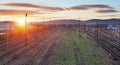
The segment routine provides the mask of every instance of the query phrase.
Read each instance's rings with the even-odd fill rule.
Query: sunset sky
[[[24,20],[25,13],[28,13],[28,19],[26,20],[30,21],[41,22],[39,21],[47,20],[64,19],[78,19],[82,20],[95,19],[105,19],[116,18],[120,18],[120,0],[0,0],[0,21],[7,21],[5,20],[13,21]]]

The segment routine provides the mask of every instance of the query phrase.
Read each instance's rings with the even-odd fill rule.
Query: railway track
[[[47,40],[44,40],[48,38],[49,39],[49,37],[53,34],[54,34],[57,29],[56,28],[52,29],[48,29],[50,30],[43,32],[45,33],[44,37],[40,32],[34,35],[31,35],[38,38],[36,41],[36,38],[30,39],[30,36],[28,39],[31,41],[28,41],[29,45],[26,51],[25,42],[24,40],[20,42],[16,43],[16,46],[10,50],[5,52],[3,52],[5,53],[1,52],[2,53],[4,53],[0,55],[0,62],[1,62],[5,65],[17,65],[22,64],[29,65],[29,64],[32,60],[34,64],[35,62],[36,64],[35,59],[39,57],[37,56],[41,56],[38,54],[43,54],[41,53],[45,52],[44,50],[47,48],[49,48],[49,46],[47,47],[46,47],[47,45],[42,43]],[[51,41],[49,40],[50,41],[46,42],[48,43]],[[45,55],[47,52],[48,51],[46,51]],[[56,35],[58,33],[57,31]],[[41,59],[41,57],[38,58]],[[34,60],[32,59],[35,58]],[[52,44],[51,42],[50,46],[51,44]],[[53,31],[50,31],[51,30]],[[51,39],[52,41],[52,38]],[[27,60],[24,60],[25,59]],[[16,61],[17,60],[19,61]]]
[[[92,37],[97,41],[98,41],[98,43],[112,55],[113,58],[114,56],[114,59],[119,60],[120,60],[120,47],[119,49],[120,44],[116,43],[118,42],[114,40],[110,40],[112,39],[106,36],[108,35],[105,35],[101,34],[102,32],[99,33],[99,37],[97,37],[97,33],[89,30],[90,31],[86,31],[86,33]]]
[[[30,52],[20,58],[20,59],[18,59],[17,61],[23,62],[22,63],[19,63],[19,62],[12,62],[12,64],[8,64],[8,65],[17,65],[17,64],[23,64],[23,65],[39,65],[41,63],[42,59],[48,51],[47,51],[53,43],[52,42],[54,39],[53,39],[53,36],[56,36],[54,35],[55,33],[54,33],[53,36],[49,36],[52,37],[51,39],[50,38],[45,39],[45,40],[39,43],[44,43],[44,44],[40,44],[40,46],[38,46],[39,47],[38,50],[36,51],[37,52],[31,55]],[[37,51],[39,51],[38,53]],[[30,62],[32,62],[31,64]],[[33,52],[31,51],[33,53],[34,51]],[[28,57],[28,56],[30,56]],[[34,56],[36,56],[34,57]],[[28,58],[26,59],[26,58]],[[50,42],[50,43],[49,43]],[[40,51],[39,51],[40,50]],[[28,54],[28,55],[27,54]],[[26,56],[27,55],[27,56]],[[24,59],[24,60],[23,60]],[[16,61],[16,60],[15,60]],[[43,61],[44,61],[44,60]]]

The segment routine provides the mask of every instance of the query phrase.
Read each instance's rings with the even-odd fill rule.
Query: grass
[[[0,64],[1,65],[3,65],[1,61]]]
[[[79,33],[78,31],[72,32],[74,31],[64,31],[61,35],[59,39],[58,45],[57,46],[53,52],[53,59],[51,63],[50,61],[50,65],[78,65],[76,64],[83,65],[103,65],[97,54],[94,50],[91,43],[93,42],[89,40],[91,39],[89,37],[86,33],[80,32],[80,36],[81,35],[79,38]],[[80,54],[77,54],[77,61],[76,59],[75,52],[76,54],[75,48],[79,48],[80,52]]]
[[[80,39],[76,36],[75,35],[73,39],[79,44],[77,44],[80,49],[82,54],[81,53],[80,58],[81,56],[84,62],[84,65],[103,65],[101,62],[101,61],[94,50],[91,44],[92,42],[90,40],[89,36],[84,33],[80,33],[81,35]]]
[[[59,42],[55,50],[54,51],[54,62],[53,62],[49,65],[74,65],[76,61],[75,62],[74,54],[74,50],[71,46],[71,44],[70,46],[71,41],[68,41],[71,39],[67,37],[65,32],[64,31],[61,35],[60,40],[59,38]],[[63,41],[63,39],[64,39],[64,40]]]

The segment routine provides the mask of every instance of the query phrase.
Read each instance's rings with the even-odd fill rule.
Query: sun
[[[23,28],[26,24],[24,20],[21,19],[17,21],[17,23],[19,26],[23,26]]]

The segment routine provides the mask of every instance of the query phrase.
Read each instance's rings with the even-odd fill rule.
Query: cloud
[[[97,16],[100,17],[117,17],[119,15],[103,15],[101,16]]]
[[[116,10],[98,10],[94,12],[101,13],[110,13],[119,12]]]
[[[100,4],[102,5],[97,4],[95,5],[82,5],[83,7],[90,8],[107,8],[111,9],[112,7],[108,5],[104,5]]]
[[[75,6],[64,8],[60,7],[56,7],[44,5],[37,4],[25,3],[2,3],[4,4],[0,4],[2,6],[16,7],[20,7],[24,8],[22,7],[27,8],[32,8],[41,9],[52,12],[55,12],[67,10],[87,10],[93,8],[91,9],[95,8],[99,8],[99,9],[103,8],[112,9],[112,7],[108,5],[97,4],[91,5],[81,5]]]
[[[87,10],[88,8],[80,6],[76,6],[72,7],[68,8],[68,9],[77,10]]]
[[[101,5],[97,4],[95,5],[80,5],[71,7],[68,9],[79,10],[87,10],[93,8],[91,9],[95,8],[102,9],[103,8],[112,9],[112,7],[107,5]]]
[[[23,14],[28,13],[28,15],[38,14],[38,12],[34,11],[21,10],[14,10],[4,9],[0,9],[0,15],[25,15]]]
[[[26,7],[35,8],[39,8],[39,6],[37,5],[35,5],[27,3],[4,3],[0,5],[7,6],[20,7]]]
[[[0,5],[5,6],[20,7],[31,8],[36,8],[41,9],[50,10],[61,11],[65,10],[61,7],[55,7],[42,5],[39,5],[27,3],[4,3]]]

